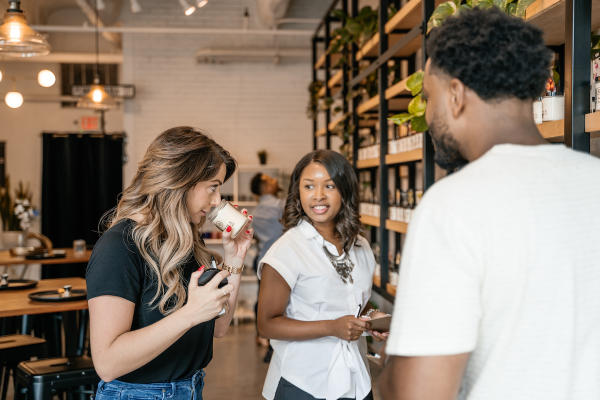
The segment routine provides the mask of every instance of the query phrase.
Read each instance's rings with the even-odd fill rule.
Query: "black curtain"
[[[99,222],[104,213],[117,205],[118,197],[122,190],[123,134],[65,134],[43,133],[42,196],[42,233],[51,239],[55,248],[64,247],[71,247],[74,239],[84,239],[90,249],[100,236]],[[42,270],[42,278],[48,278],[70,276],[85,276],[85,265],[72,264],[57,266],[44,266]]]

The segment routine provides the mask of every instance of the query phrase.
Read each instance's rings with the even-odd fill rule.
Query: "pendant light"
[[[98,0],[95,0],[95,11],[96,15],[95,34],[96,60],[94,75],[94,81],[90,88],[89,92],[83,96],[78,100],[77,107],[98,110],[107,110],[116,107],[117,104],[114,98],[105,91],[104,86],[100,84],[99,75],[99,27]]]
[[[50,46],[44,36],[43,36],[28,26],[22,10],[20,8],[20,0],[10,0],[8,9],[4,17],[4,21],[0,27],[0,54],[16,57],[30,57],[43,55],[47,55],[50,51]]]

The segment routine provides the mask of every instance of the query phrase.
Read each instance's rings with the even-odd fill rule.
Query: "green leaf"
[[[513,2],[513,3],[508,4],[507,8],[506,13],[512,16],[515,16],[517,7],[517,4]]]
[[[342,22],[346,17],[347,19],[347,14],[342,10],[337,9],[337,10],[332,11],[331,15],[336,18],[340,19]]]
[[[493,4],[501,10],[505,12],[506,12],[507,4],[507,0],[493,0]]]
[[[475,2],[474,3],[474,7],[477,7],[481,9],[486,9],[490,8],[494,6],[494,0],[479,0]]]
[[[392,116],[388,118],[388,120],[398,125],[401,125],[409,121],[414,118],[414,116],[408,113],[401,113]]]
[[[473,7],[467,4],[463,4],[459,7],[459,11],[458,9],[457,14],[465,10],[471,10],[472,8]]]
[[[428,23],[428,28],[427,32],[429,33],[432,29],[441,25],[445,20],[447,18],[452,15],[456,14],[458,8],[454,1],[448,1],[441,4],[436,8],[432,14]]]
[[[417,95],[417,96],[413,98],[410,102],[408,106],[408,112],[413,115],[416,116],[423,116],[425,112],[426,108],[426,102],[422,99],[421,95]]]
[[[411,92],[411,93],[414,97],[422,91],[423,78],[424,74],[423,71],[417,71],[408,77],[407,82],[407,87]]]
[[[517,5],[517,7],[514,15],[520,18],[524,18],[526,9],[536,0],[518,0]]]
[[[427,122],[426,121],[424,115],[422,116],[416,117],[411,120],[411,127],[414,131],[419,132],[425,132],[428,128]]]

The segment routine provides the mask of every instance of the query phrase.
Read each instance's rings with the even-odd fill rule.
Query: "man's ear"
[[[453,118],[457,118],[464,112],[467,100],[466,95],[466,88],[464,84],[459,80],[455,78],[452,78],[449,83],[449,110]]]

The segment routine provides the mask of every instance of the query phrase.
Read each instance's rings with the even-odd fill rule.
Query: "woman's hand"
[[[367,328],[367,321],[357,318],[352,315],[347,315],[340,318],[330,321],[331,325],[330,324],[331,335],[347,341],[354,341],[359,339],[362,334]]]
[[[218,288],[219,283],[225,278],[229,276],[228,271],[222,271],[215,275],[209,282],[202,286],[198,286],[198,279],[201,275],[204,269],[201,269],[191,274],[190,281],[188,287],[188,298],[186,303],[182,309],[186,310],[187,317],[192,326],[208,321],[216,317],[226,305],[233,287],[230,283],[221,288]]]
[[[382,332],[371,330],[367,330],[368,333],[377,341],[386,341],[389,335],[389,332]],[[386,316],[389,315],[380,311],[375,311],[369,316],[364,315],[360,317],[362,320],[367,321],[377,318]]]
[[[254,231],[251,226],[251,221],[238,236],[234,239],[231,238],[232,232],[231,227],[228,227],[223,233],[224,259],[227,264],[230,264],[235,267],[241,266],[245,257],[247,251],[251,244]],[[245,216],[248,214],[247,210],[243,208],[242,212]],[[252,215],[248,216],[252,221]]]

